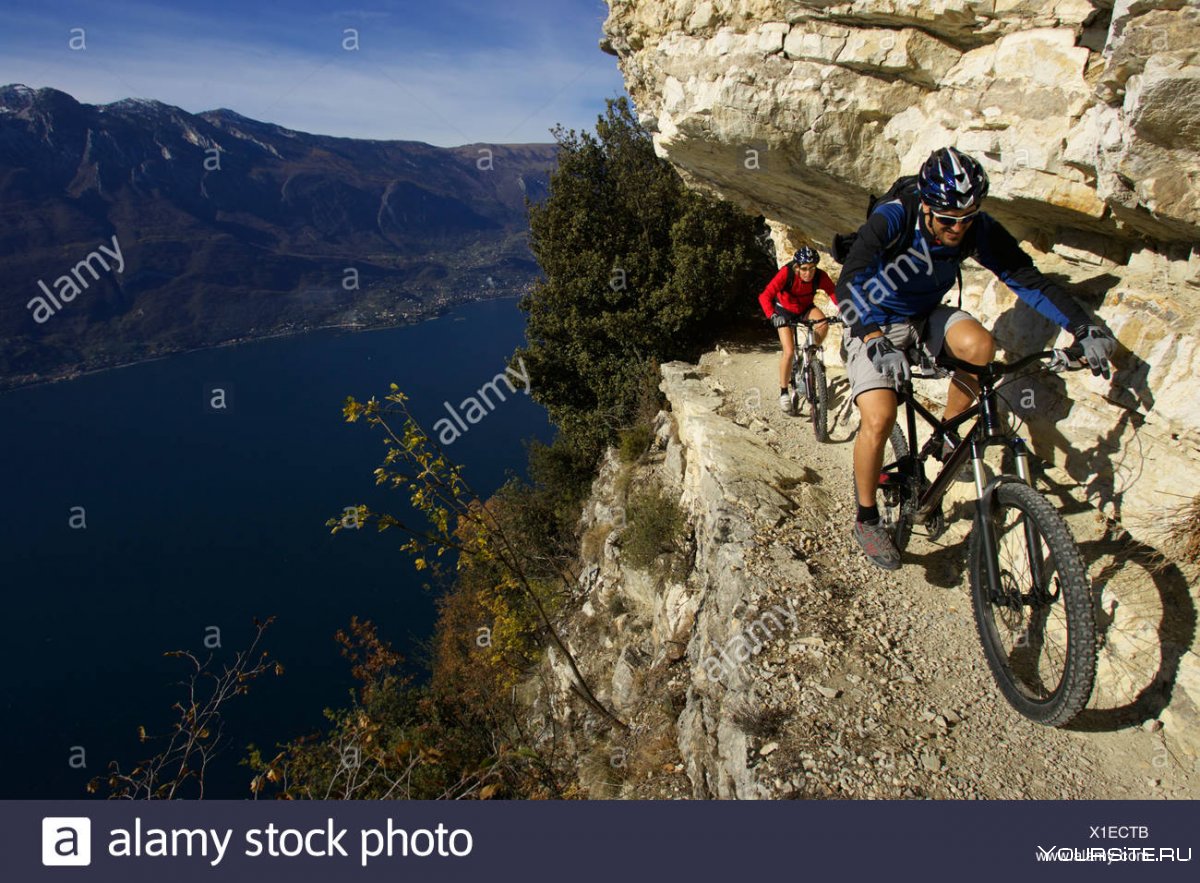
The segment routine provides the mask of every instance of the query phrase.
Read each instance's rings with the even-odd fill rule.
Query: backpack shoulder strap
[[[898,199],[904,211],[904,218],[898,234],[885,245],[884,255],[885,261],[891,261],[899,254],[905,250],[905,241],[910,232],[915,229],[918,218],[918,200],[914,194],[901,194]]]

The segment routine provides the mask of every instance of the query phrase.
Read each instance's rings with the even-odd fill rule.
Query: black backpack
[[[905,224],[901,228],[900,234],[888,244],[885,250],[885,261],[892,261],[902,249],[899,248],[907,231],[916,223],[915,204],[912,200],[904,200],[905,195],[917,193],[917,175],[908,175],[896,179],[888,190],[881,196],[870,195],[865,217],[868,219],[878,205],[899,199],[906,210]],[[857,232],[835,234],[831,247],[831,255],[840,265],[844,262],[858,236]]]
[[[919,200],[906,198],[917,193],[917,175],[908,175],[897,178],[886,192],[880,196],[870,195],[866,215],[868,219],[878,205],[899,199],[905,210],[905,218],[898,235],[886,245],[883,256],[885,263],[889,263],[905,251],[903,243],[907,232],[916,225]],[[839,264],[843,264],[858,236],[857,232],[834,235],[831,245],[831,255]],[[969,235],[964,240],[961,252],[962,260],[971,255],[974,249],[974,237]],[[961,309],[963,287],[961,266],[957,273],[958,289],[958,305]]]

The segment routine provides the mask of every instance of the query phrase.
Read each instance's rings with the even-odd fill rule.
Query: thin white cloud
[[[297,130],[362,138],[420,140],[445,146],[473,142],[548,142],[550,127],[559,122],[575,128],[591,128],[606,99],[623,88],[614,60],[595,50],[591,57],[499,49],[462,53],[429,50],[418,55],[336,50],[318,54],[264,44],[199,41],[177,44],[146,35],[127,37],[119,52],[92,39],[86,51],[71,52],[63,48],[11,48],[0,57],[0,83],[22,82],[33,87],[54,86],[87,103],[104,103],[126,97],[154,98],[193,112],[222,107]]]

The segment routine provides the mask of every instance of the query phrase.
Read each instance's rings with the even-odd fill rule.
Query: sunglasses
[[[955,216],[937,213],[930,210],[930,214],[942,225],[948,228],[952,228],[961,224],[964,226],[972,221],[980,214],[980,209],[963,216]]]

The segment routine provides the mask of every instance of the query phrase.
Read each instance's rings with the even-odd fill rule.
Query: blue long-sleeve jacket
[[[846,258],[837,285],[838,300],[852,335],[861,338],[885,324],[928,315],[957,284],[960,262],[970,256],[992,272],[1033,308],[1065,329],[1073,330],[1091,321],[1075,300],[1063,288],[1036,269],[1030,257],[1022,250],[1014,237],[993,217],[981,212],[958,248],[940,245],[923,229],[913,204],[901,200],[916,201],[916,195],[909,195],[877,206],[861,229]],[[901,252],[890,261],[885,261],[885,253]],[[899,244],[890,250],[887,246],[899,238]]]

